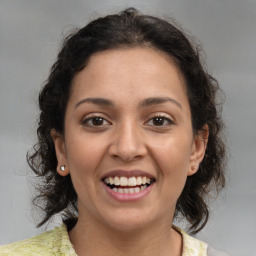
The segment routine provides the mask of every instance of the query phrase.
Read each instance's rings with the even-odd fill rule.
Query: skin
[[[184,80],[180,72],[168,56],[163,53],[150,48],[133,48],[125,49],[107,50],[93,55],[84,69],[75,76],[65,116],[65,134],[58,134],[54,129],[51,134],[55,144],[58,166],[57,171],[64,176],[70,173],[78,198],[78,204],[79,216],[77,225],[68,233],[78,255],[171,255],[182,255],[182,238],[171,226],[177,200],[183,189],[188,175],[193,175],[196,171],[205,154],[206,142],[199,133],[195,135],[192,129],[190,108],[186,93]],[[121,202],[114,199],[106,193],[101,179],[104,174],[115,169],[122,169],[127,170],[140,169],[154,176],[156,181],[150,193],[142,199],[132,202]],[[143,101],[152,97],[172,99],[160,103],[142,104]],[[111,101],[110,106],[84,100],[89,98],[103,98]],[[59,171],[59,167],[64,164],[66,168],[65,172]],[[160,116],[160,122],[155,121]],[[102,118],[97,121],[96,117]]]

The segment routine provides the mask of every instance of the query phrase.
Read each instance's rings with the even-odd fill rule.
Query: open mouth
[[[113,177],[107,177],[103,179],[103,182],[111,189],[116,192],[124,194],[135,194],[140,192],[144,190],[155,182],[155,179],[144,176],[130,177],[129,178],[124,176],[118,177],[120,176],[117,176]]]

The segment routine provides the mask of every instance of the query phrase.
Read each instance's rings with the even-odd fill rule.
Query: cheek
[[[173,208],[176,204],[178,199],[184,188],[187,178],[188,162],[186,158],[179,155],[176,150],[169,150],[169,152],[162,152],[161,162],[159,164],[160,173],[161,173],[159,180],[159,185],[161,188],[161,194],[158,198],[162,198],[162,202],[165,204],[168,209]]]
[[[88,137],[84,138],[81,136],[76,136],[78,137],[73,137],[73,139],[68,141],[67,145],[69,145],[67,152],[68,162],[68,163],[71,173],[73,172],[75,176],[76,175],[81,177],[83,176],[87,176],[87,178],[93,178],[94,176],[94,171],[97,167],[97,165],[100,161],[102,157],[104,150],[104,145],[102,145],[98,143],[94,140],[90,140]]]
[[[179,136],[169,136],[163,139],[157,143],[153,143],[153,140],[151,145],[155,145],[151,147],[151,148],[158,164],[162,166],[163,172],[167,174],[170,173],[176,174],[178,175],[183,172],[186,172],[188,167],[191,154],[191,138],[184,133]]]
[[[183,187],[187,177],[187,173],[189,166],[189,158],[183,150],[183,153],[179,153],[174,149],[170,149],[172,150],[162,152],[162,155],[160,151],[159,153],[159,157],[158,166],[160,170],[163,183],[167,183],[173,187],[175,188],[180,187],[184,188]]]
[[[72,164],[80,165],[84,165],[88,166],[86,169],[90,169],[89,166],[87,165],[90,165],[96,161],[96,159],[100,158],[102,155],[105,149],[104,140],[97,138],[97,137],[86,134],[79,129],[77,129],[76,132],[73,132],[67,135],[66,140],[68,161]]]
[[[69,142],[68,155],[67,153],[68,159],[68,164],[70,171],[71,178],[76,192],[79,198],[83,201],[89,202],[91,199],[90,194],[96,194],[96,189],[95,184],[98,177],[95,171],[97,168],[97,164],[99,161],[99,153],[95,144],[86,143],[81,137],[78,140],[74,139]]]
[[[189,169],[189,165],[191,150],[190,139],[184,136],[182,137],[176,137],[165,139],[162,143],[156,144],[152,149],[152,156],[154,154],[155,162],[159,171],[160,176],[159,177],[161,186],[167,193],[168,198],[168,194],[177,195],[174,197],[178,197],[182,190],[185,184],[187,177],[187,173]]]

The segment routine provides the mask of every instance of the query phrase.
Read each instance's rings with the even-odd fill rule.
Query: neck
[[[108,255],[129,256],[133,255],[148,256],[154,255],[164,256],[168,255],[175,256],[182,256],[182,236],[172,229],[171,228],[171,223],[166,228],[166,222],[151,224],[146,227],[142,227],[127,231],[118,230],[101,224],[96,221],[87,221],[81,217],[74,228],[69,232],[70,240],[79,256],[88,255],[94,256],[99,255],[103,256]]]

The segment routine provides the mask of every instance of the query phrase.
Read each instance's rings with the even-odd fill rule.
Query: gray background
[[[229,166],[229,182],[226,190],[212,206],[212,213],[209,223],[199,237],[216,247],[224,250],[235,256],[248,255],[252,256],[256,254],[254,243],[256,242],[256,220],[255,215],[256,205],[256,159],[256,100],[255,72],[256,52],[256,0],[250,0],[186,0],[140,0],[134,1],[108,0],[104,1],[96,0],[90,1],[82,0],[76,1],[38,0],[0,0],[0,181],[0,245],[32,236],[42,231],[35,228],[35,212],[31,212],[31,206],[30,199],[33,192],[32,185],[27,182],[27,175],[29,169],[25,159],[26,151],[32,146],[36,139],[35,135],[37,112],[37,96],[41,85],[47,77],[49,69],[55,58],[62,38],[73,27],[82,26],[95,17],[120,10],[125,7],[134,6],[146,13],[157,15],[163,17],[168,16],[175,17],[184,28],[200,40],[208,57],[208,67],[217,78],[226,93],[226,101],[224,107],[224,115],[227,127],[228,143],[230,157]]]

